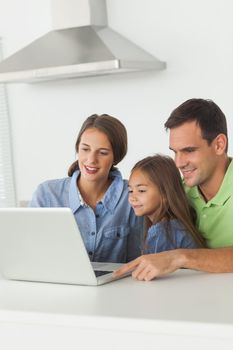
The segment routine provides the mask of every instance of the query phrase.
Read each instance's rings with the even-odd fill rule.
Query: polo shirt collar
[[[225,175],[222,183],[218,192],[217,193],[209,202],[213,204],[220,205],[224,205],[225,202],[230,198],[233,193],[233,162],[231,158],[230,159],[230,163],[228,167],[227,171]]]
[[[209,206],[212,204],[217,205],[224,205],[224,204],[233,194],[233,163],[232,158],[228,158],[230,159],[230,163],[219,190],[215,196],[208,202],[207,201],[206,205]],[[193,198],[201,198],[202,200],[202,196],[199,191],[197,186],[193,186],[189,191],[189,196]]]

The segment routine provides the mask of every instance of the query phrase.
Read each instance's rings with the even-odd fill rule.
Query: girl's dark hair
[[[127,132],[125,127],[118,119],[107,114],[97,115],[98,114],[93,114],[86,119],[82,125],[77,138],[75,146],[76,153],[78,153],[79,146],[82,135],[87,129],[91,128],[95,128],[104,133],[108,138],[111,144],[113,151],[114,158],[114,162],[111,171],[117,168],[113,166],[116,165],[123,159],[127,152]],[[79,164],[77,159],[68,169],[68,176],[72,176],[74,172],[79,169]]]
[[[183,186],[181,177],[173,159],[167,156],[156,154],[156,155],[147,157],[136,163],[131,172],[131,174],[136,170],[140,170],[157,186],[160,193],[161,199],[160,205],[156,219],[156,223],[165,219],[165,226],[169,240],[173,241],[170,233],[169,224],[171,219],[175,219],[179,220],[191,235],[200,247],[204,247],[205,243],[204,239],[195,227],[196,214],[194,210],[189,204]],[[145,241],[149,225],[155,224],[146,217],[145,224]]]
[[[215,104],[212,100],[208,99],[193,98],[186,101],[173,110],[171,114],[164,125],[166,129],[172,129],[177,127],[187,122],[196,121],[197,125],[200,127],[203,139],[204,139],[208,142],[209,146],[215,138],[220,134],[224,134],[228,140],[226,116],[224,114],[217,104]],[[226,152],[227,154],[228,145],[226,147]]]

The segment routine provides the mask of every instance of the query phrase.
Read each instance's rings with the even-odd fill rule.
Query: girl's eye
[[[145,190],[139,190],[139,193],[143,193],[147,191]]]
[[[130,194],[134,192],[132,190],[128,190],[129,195]]]

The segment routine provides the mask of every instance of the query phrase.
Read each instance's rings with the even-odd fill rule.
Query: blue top
[[[194,239],[191,235],[178,220],[174,219],[170,221],[170,240],[167,235],[165,227],[165,222],[160,222],[153,225],[149,228],[145,245],[145,254],[151,254],[169,250],[181,248],[198,248],[198,244],[196,243]]]
[[[136,217],[131,207],[128,202],[128,185],[127,181],[122,179],[121,173],[117,170],[110,172],[110,177],[114,179],[101,201],[97,203],[95,211],[83,202],[82,198],[77,186],[77,181],[80,171],[78,170],[70,177],[46,181],[39,185],[32,198],[30,205],[32,207],[67,207],[71,208],[80,231],[85,245],[91,261],[104,262],[119,262],[124,263],[134,259],[141,254],[141,245],[143,229],[143,219]]]

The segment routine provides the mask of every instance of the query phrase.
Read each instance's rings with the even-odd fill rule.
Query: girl
[[[151,254],[178,248],[191,248],[204,247],[204,240],[195,227],[194,222],[193,211],[189,205],[184,191],[180,174],[173,161],[170,157],[159,155],[155,155],[144,159],[138,162],[132,169],[129,181],[129,201],[137,216],[145,216],[145,236],[144,253]]]
[[[125,157],[127,150],[127,133],[123,124],[117,119],[106,114],[100,115],[94,114],[87,118],[84,122],[78,135],[75,148],[78,158],[70,167],[68,171],[68,177],[62,179],[50,180],[39,185],[32,198],[30,207],[70,207],[72,210],[81,233],[85,245],[91,261],[104,262],[127,262],[139,256],[141,252],[142,222],[142,218],[137,218],[134,213],[128,202],[128,185],[126,180],[123,180],[121,174],[115,166]]]

